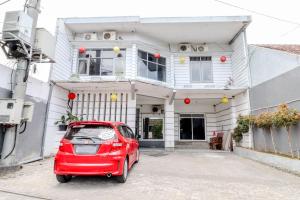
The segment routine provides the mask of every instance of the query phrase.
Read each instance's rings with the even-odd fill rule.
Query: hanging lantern
[[[180,56],[179,58],[179,62],[180,64],[184,64],[185,62],[185,57],[184,56]]]
[[[221,62],[225,62],[227,60],[226,56],[221,56],[220,59]]]
[[[112,93],[114,94],[111,94],[111,100],[112,102],[116,102],[118,97],[117,98],[117,94],[116,93]]]
[[[74,100],[76,98],[76,94],[72,92],[71,91],[68,95],[68,99],[70,100]]]
[[[82,47],[79,48],[79,53],[82,54],[84,54],[86,52],[86,48]]]
[[[159,53],[155,53],[154,56],[155,58],[159,59],[161,57]]]
[[[223,104],[227,104],[229,101],[228,97],[224,96],[223,96],[221,100],[222,105]]]
[[[121,53],[120,52],[120,48],[117,46],[116,45],[113,49],[113,51],[117,54]]]
[[[184,101],[184,103],[188,105],[189,104],[191,103],[191,99],[189,98],[185,98]]]

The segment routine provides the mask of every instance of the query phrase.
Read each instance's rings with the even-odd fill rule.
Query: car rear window
[[[71,127],[67,132],[65,136],[66,139],[72,140],[73,138],[80,137],[85,137],[96,138],[102,140],[109,140],[114,138],[115,136],[115,132],[113,128],[109,126],[105,125],[78,125]]]

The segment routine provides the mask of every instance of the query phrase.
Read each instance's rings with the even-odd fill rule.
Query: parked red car
[[[72,176],[85,175],[98,175],[110,177],[115,175],[118,181],[123,183],[127,180],[128,171],[135,162],[136,164],[139,160],[139,144],[135,135],[129,127],[123,123],[119,122],[86,121],[85,121],[71,123],[69,126],[67,132],[60,143],[59,149],[55,157],[54,172],[58,181],[62,183],[65,183],[71,180]]]

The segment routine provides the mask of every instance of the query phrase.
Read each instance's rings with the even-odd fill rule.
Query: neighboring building
[[[299,88],[300,84],[300,45],[249,45],[249,61],[251,77],[250,100],[251,104],[251,114],[258,114],[267,111],[273,111],[280,104],[287,103],[289,107],[294,108],[300,111],[300,92]],[[261,129],[254,129],[254,148],[258,150],[264,150],[266,140],[267,150],[269,151],[273,151],[270,135]],[[274,129],[274,139],[279,152],[286,154],[289,154],[289,149],[286,130],[282,129]],[[294,152],[300,151],[300,129],[299,124],[292,127],[292,137],[291,139]]]
[[[234,128],[238,114],[248,114],[250,109],[248,90],[250,86],[248,60],[248,53],[245,30],[252,19],[248,16],[234,16],[228,17],[141,18],[137,17],[66,18],[57,20],[55,63],[52,67],[50,79],[52,84],[52,90],[47,123],[45,146],[45,155],[50,155],[58,147],[60,139],[64,133],[58,131],[54,123],[62,115],[66,113],[67,105],[67,95],[70,91],[76,93],[77,97],[74,101],[72,110],[74,114],[86,120],[98,120],[123,121],[141,135],[141,146],[171,149],[182,146],[187,147],[207,146],[208,139],[217,132],[228,133]],[[224,96],[230,99],[228,104],[219,103]],[[117,102],[113,102],[111,98],[111,94],[117,94]],[[87,48],[85,53],[78,53],[81,47]],[[184,98],[190,98],[190,104],[184,104]],[[115,53],[113,47],[119,47],[121,52]],[[248,140],[244,145],[251,145]]]
[[[29,162],[43,158],[43,150],[44,132],[47,109],[47,106],[49,90],[49,84],[37,79],[30,76],[28,82],[25,101],[29,101],[34,103],[34,110],[32,122],[28,122],[24,133],[20,134],[18,147],[17,154],[18,161],[22,163],[25,162]],[[12,80],[14,71],[12,66],[8,67],[0,64],[0,72],[1,76],[0,81],[0,98],[10,98],[12,89]],[[6,133],[0,128],[0,152],[1,154],[3,144],[3,140]],[[24,127],[22,125],[22,130]]]

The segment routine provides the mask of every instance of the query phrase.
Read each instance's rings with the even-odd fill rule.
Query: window
[[[143,119],[143,139],[163,139],[163,119],[161,118],[149,118],[147,117]]]
[[[212,64],[211,57],[209,56],[207,57],[190,57],[190,68],[191,78],[191,82],[211,82],[213,81],[212,70]]]
[[[110,76],[114,75],[119,76],[124,75],[125,71],[125,50],[123,49],[117,54],[111,49],[87,49],[86,53],[82,54],[79,54],[78,63],[78,73],[83,75]]]
[[[153,54],[149,53],[139,50],[138,53],[138,76],[145,77],[147,78],[165,82],[166,80],[166,58],[162,57],[158,58],[155,58]]]
[[[135,138],[135,135],[129,127],[125,126],[119,126],[118,130],[119,128],[119,130],[122,135],[123,136],[127,138]]]

